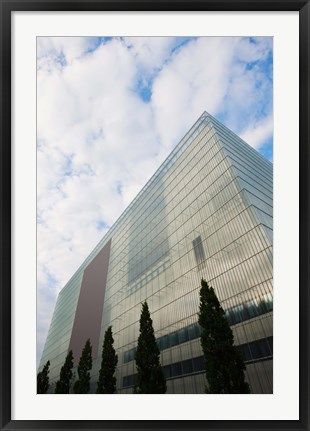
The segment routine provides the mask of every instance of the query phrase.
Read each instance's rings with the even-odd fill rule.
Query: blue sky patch
[[[259,148],[259,152],[267,159],[272,162],[273,162],[273,138],[270,138],[264,145]]]
[[[122,184],[118,183],[116,186],[116,189],[117,193],[121,195],[122,193]]]
[[[91,42],[90,46],[86,49],[85,53],[88,54],[93,52],[100,46],[106,43],[111,40],[112,40],[112,37],[93,37],[88,39],[92,41]]]
[[[71,156],[72,157],[67,157],[66,160],[64,168],[64,176],[71,176],[73,173],[73,165],[72,160],[73,162],[73,157]]]
[[[143,101],[147,103],[148,102],[151,100],[152,92],[152,79],[146,81],[141,79],[137,81],[137,84],[135,90]]]
[[[177,40],[177,44],[172,48],[171,53],[172,54],[178,50],[179,49],[183,47],[190,42],[197,39],[197,37],[178,37]]]
[[[96,226],[97,230],[102,230],[106,228],[110,228],[109,227],[103,220],[98,220],[100,221],[96,221]]]
[[[67,65],[67,61],[64,53],[62,52],[56,57],[55,62],[62,67],[68,66]]]

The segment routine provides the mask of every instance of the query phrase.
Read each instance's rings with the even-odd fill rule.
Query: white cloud
[[[123,211],[178,141],[204,110],[225,117],[225,122],[237,132],[242,131],[244,138],[257,148],[272,132],[271,111],[272,107],[270,79],[261,64],[270,54],[270,41],[260,37],[253,43],[241,38],[207,38],[193,39],[182,45],[178,38],[114,38],[95,48],[98,41],[91,38],[43,38],[38,38],[38,70],[37,85],[38,185],[37,189],[38,227],[38,334],[38,358],[41,353],[43,341],[46,335],[58,291],[72,275],[106,231],[102,226],[111,225]],[[149,92],[150,98],[145,99],[141,93],[141,85]],[[247,62],[255,62],[248,69]]]
[[[261,69],[261,61],[266,60],[271,51],[272,45],[272,38],[255,38],[250,44],[248,39],[242,38],[212,38],[193,40],[181,49],[177,50],[163,66],[153,86],[152,103],[162,143],[171,147],[176,141],[178,136],[182,135],[204,109],[215,115],[219,113],[226,113],[227,123],[238,132],[243,129],[243,122],[258,120],[257,115],[261,116],[260,110],[266,105],[272,105],[272,99],[271,95],[272,83],[267,77],[268,73]],[[271,106],[267,106],[265,115],[271,110]]]
[[[255,37],[257,38],[252,38],[250,42],[249,42],[248,38],[243,38],[239,41],[238,45],[236,58],[241,61],[251,63],[261,60],[265,60],[269,55],[272,50],[272,45],[273,43],[272,38],[264,37]]]
[[[171,50],[175,44],[177,38],[167,37],[125,37],[124,40],[127,46],[132,49],[135,60],[139,68],[142,68],[143,73],[149,73],[156,69],[160,69],[164,63],[169,57]]]
[[[42,59],[43,61],[49,58],[57,63],[60,60],[66,64],[71,64],[74,60],[79,58],[85,54],[88,51],[93,49],[96,42],[96,38],[90,37],[37,37],[37,53],[38,65],[40,69]]]
[[[253,147],[257,149],[265,142],[272,137],[273,133],[273,116],[271,115],[262,120],[250,125],[246,130],[242,131],[239,136]]]

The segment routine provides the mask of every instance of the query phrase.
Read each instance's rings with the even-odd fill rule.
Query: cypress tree
[[[100,394],[104,393],[107,394],[111,394],[115,393],[116,389],[116,378],[114,375],[118,360],[118,358],[113,345],[114,341],[112,333],[112,328],[110,325],[106,330],[103,343],[101,368],[99,372],[99,378],[97,386],[97,393]]]
[[[73,354],[72,350],[70,350],[66,357],[65,362],[61,369],[60,373],[60,377],[58,381],[56,382],[55,393],[60,394],[68,394],[70,391],[70,383],[73,375],[72,371],[73,365]]]
[[[40,394],[45,394],[48,390],[50,385],[49,384],[49,375],[48,377],[49,371],[50,361],[47,361],[43,368],[41,372],[38,373],[37,378],[37,393]]]
[[[81,394],[85,394],[89,392],[90,386],[90,371],[92,367],[92,347],[89,339],[88,339],[83,350],[79,361],[78,370],[77,369],[79,379],[75,383],[73,389],[74,393]]]
[[[232,331],[225,317],[225,313],[220,304],[213,288],[208,286],[208,283],[202,279],[200,293],[200,308],[198,322],[202,328],[201,340],[201,344],[205,360],[205,366],[207,382],[206,393],[214,393],[218,394],[229,393],[250,393],[249,385],[245,381],[245,366],[239,350],[234,344],[234,339]]]
[[[137,381],[134,389],[134,393],[153,394],[166,393],[167,388],[159,358],[160,354],[156,341],[153,327],[147,302],[142,303],[142,310],[140,320],[140,332],[135,358],[137,370]]]

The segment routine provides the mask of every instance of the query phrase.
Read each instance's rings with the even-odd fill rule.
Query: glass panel
[[[201,356],[192,359],[193,363],[193,371],[196,372],[204,370],[204,360],[203,356]]]
[[[266,357],[271,355],[271,354],[268,343],[266,339],[262,339],[257,342],[258,343],[260,347],[260,351],[261,355],[260,357]]]
[[[171,377],[171,365],[166,365],[168,366],[164,366],[163,369],[164,377],[167,379]]]
[[[178,344],[178,334],[176,332],[169,334],[170,347],[172,347]]]
[[[181,329],[178,332],[179,341],[180,343],[184,343],[184,342],[188,341],[188,336],[187,329],[185,328]]]
[[[250,349],[248,344],[245,344],[238,346],[240,349],[242,355],[245,362],[253,360],[252,359],[252,357]]]
[[[182,375],[182,369],[181,362],[176,363],[172,364],[171,365],[171,376],[173,377],[177,376]]]
[[[170,344],[169,346],[169,337],[170,336],[166,335],[164,336],[159,339],[160,341],[160,350],[163,350],[169,348]]]
[[[182,362],[182,366],[183,374],[189,374],[193,372],[193,366],[192,361],[190,358],[189,360],[183,361]]]
[[[188,336],[189,340],[191,340],[197,338],[196,333],[196,326],[195,324],[193,325],[188,326]]]

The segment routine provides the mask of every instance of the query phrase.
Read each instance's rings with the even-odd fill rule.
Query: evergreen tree
[[[79,379],[75,383],[73,389],[75,393],[81,394],[85,394],[89,392],[90,386],[90,371],[92,367],[92,347],[89,339],[88,338],[82,352],[79,362],[78,367],[78,371],[77,369]]]
[[[250,391],[248,383],[246,383],[244,374],[245,366],[239,350],[234,344],[234,339],[232,331],[225,317],[225,314],[212,287],[209,287],[207,282],[202,279],[200,293],[200,308],[198,321],[202,329],[201,340],[201,344],[204,355],[207,382],[206,393],[214,393],[218,394],[227,393],[249,393]]]
[[[156,341],[153,327],[147,302],[142,303],[142,310],[140,320],[140,332],[137,349],[135,354],[135,358],[137,370],[137,381],[134,390],[135,393],[141,393],[154,394],[165,393],[167,389],[165,380],[159,358],[160,354]]]
[[[49,375],[48,377],[49,371],[50,361],[47,361],[45,365],[44,366],[42,371],[38,373],[37,378],[37,393],[40,394],[45,394],[48,390],[50,385],[49,384]]]
[[[102,393],[111,394],[115,393],[116,389],[116,378],[114,375],[116,367],[118,360],[115,350],[113,346],[114,341],[112,333],[112,328],[113,327],[109,326],[105,333],[102,351],[102,357],[101,368],[99,374],[99,378],[97,386],[97,393],[101,394]]]
[[[73,354],[72,350],[70,350],[66,357],[65,362],[61,369],[60,373],[60,377],[58,381],[56,382],[55,393],[60,394],[68,394],[70,391],[70,383],[73,375],[72,371],[73,365]]]

